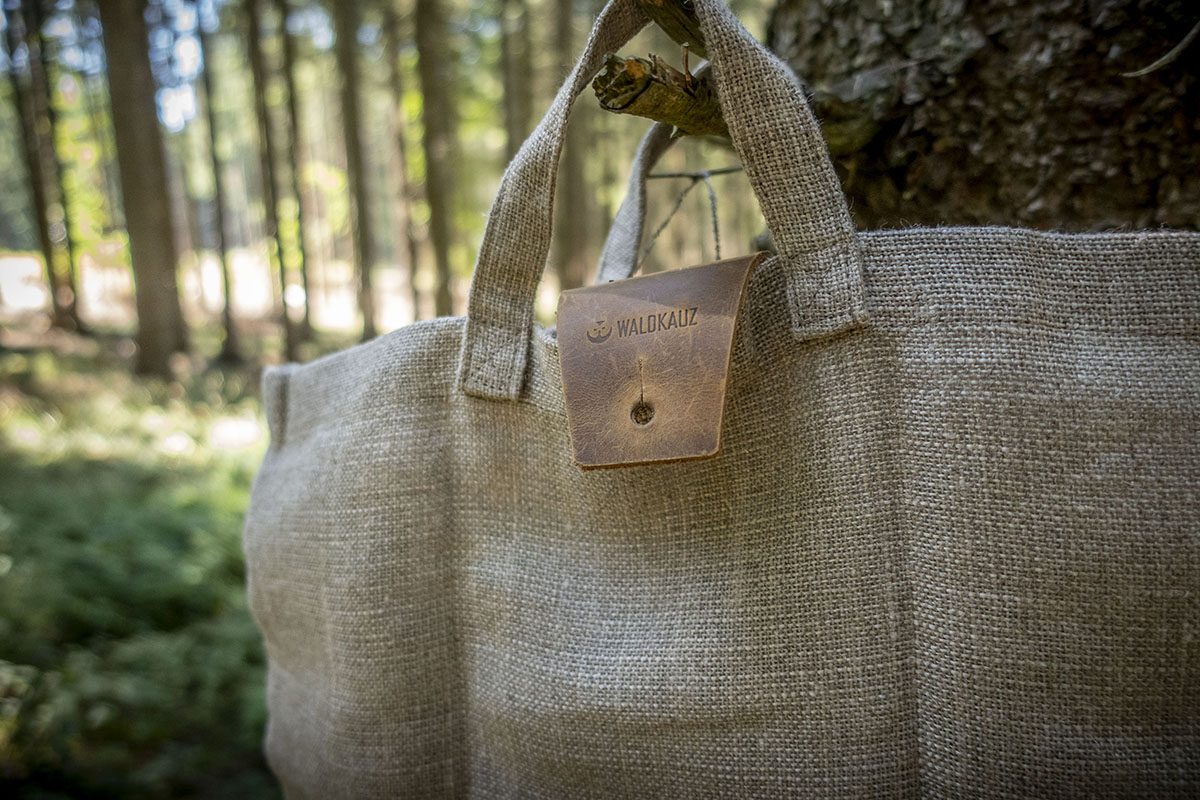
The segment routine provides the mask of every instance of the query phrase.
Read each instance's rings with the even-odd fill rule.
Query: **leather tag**
[[[768,253],[744,257],[562,292],[557,310],[557,335],[570,437],[576,464],[585,469],[711,457],[719,453],[728,370],[736,322],[748,277]]]

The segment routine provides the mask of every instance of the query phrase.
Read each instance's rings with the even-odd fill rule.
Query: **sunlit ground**
[[[124,261],[109,265],[86,253],[80,258],[78,287],[80,313],[88,324],[116,331],[133,331],[136,325],[132,274]],[[232,308],[236,321],[245,326],[277,323],[280,298],[277,275],[267,269],[264,257],[250,250],[235,250],[230,253],[230,269],[233,277]],[[356,334],[361,328],[353,266],[346,262],[333,262],[315,270],[311,283],[310,311],[314,327],[336,334]],[[0,253],[0,321],[47,310],[51,304],[41,257],[29,253]],[[186,316],[193,325],[218,322],[224,301],[220,263],[215,256],[207,255],[199,259],[186,259],[179,272],[180,294]],[[398,266],[383,265],[373,270],[377,327],[384,332],[409,324],[413,319],[412,293],[406,272]],[[291,282],[283,295],[293,319],[302,319],[305,294],[299,283]],[[433,292],[432,275],[418,274],[418,287],[428,296]],[[462,282],[455,282],[456,306],[464,304]],[[433,308],[423,301],[422,315],[432,316]]]

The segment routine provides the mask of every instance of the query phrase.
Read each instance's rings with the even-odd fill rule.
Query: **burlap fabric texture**
[[[271,369],[263,379],[272,443],[256,481],[245,527],[250,602],[269,656],[267,755],[289,798],[450,797],[1014,797],[1195,795],[1200,773],[1200,235],[1172,232],[1066,235],[988,228],[855,232],[817,127],[794,76],[749,36],[719,0],[695,0],[729,129],[780,250],[752,277],[732,358],[723,452],[712,460],[584,472],[571,463],[554,335],[532,322],[533,297],[548,249],[556,164],[568,107],[601,61],[646,23],[632,0],[613,0],[603,13],[571,78],[508,170],[486,227],[466,317],[427,320],[307,365]]]

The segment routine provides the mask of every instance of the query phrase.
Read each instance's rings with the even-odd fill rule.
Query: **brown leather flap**
[[[738,312],[749,275],[766,253],[562,292],[558,306],[557,333],[570,435],[576,464],[586,469],[710,457],[719,453],[728,368]]]

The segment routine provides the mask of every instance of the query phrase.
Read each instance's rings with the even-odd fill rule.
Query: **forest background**
[[[259,747],[264,721],[262,647],[245,607],[239,532],[250,481],[266,446],[256,383],[263,364],[310,359],[423,318],[463,311],[478,242],[501,172],[555,93],[603,4],[594,0],[3,0],[0,96],[0,791],[22,797],[275,796]],[[730,3],[751,31],[787,60],[805,80],[857,220],[863,228],[932,224],[1010,224],[1078,231],[1161,227],[1200,229],[1200,12],[1183,0],[909,0],[745,0]],[[589,282],[646,120],[603,112],[588,91],[576,106],[560,171],[554,247],[539,297],[539,319],[550,325],[559,290]],[[679,209],[644,259],[645,271],[695,264],[723,256],[752,251],[765,228],[751,190],[736,169],[711,177],[711,197],[695,174],[737,166],[736,154],[718,137],[694,137],[665,156],[660,172],[694,176],[651,179],[649,231]],[[683,69],[680,40],[651,25],[621,56],[656,54]],[[647,0],[647,6],[687,6],[686,0]]]

